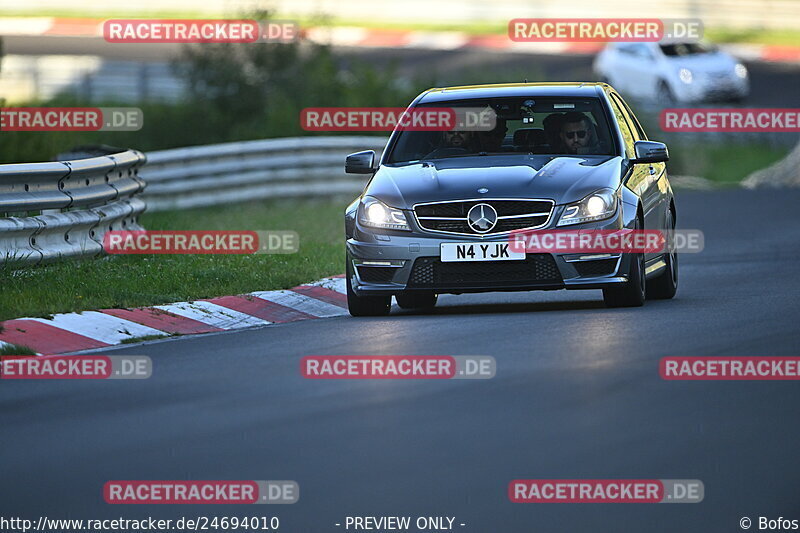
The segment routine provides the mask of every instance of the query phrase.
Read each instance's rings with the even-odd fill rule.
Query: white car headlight
[[[748,72],[746,67],[742,64],[741,63],[737,63],[734,68],[734,71],[737,77],[743,79],[747,77],[748,76]]]
[[[566,206],[557,226],[569,225],[601,220],[612,217],[616,212],[618,200],[616,193],[610,189],[601,189],[589,195],[580,201]]]
[[[359,206],[358,215],[360,223],[367,226],[379,228],[399,230],[410,230],[405,215],[402,210],[389,207],[375,198],[365,197]]]
[[[686,68],[681,68],[679,71],[679,78],[683,83],[688,84],[692,83],[694,77],[692,71]]]

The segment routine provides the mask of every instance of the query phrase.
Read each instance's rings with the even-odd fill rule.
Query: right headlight
[[[358,219],[361,224],[371,227],[398,230],[406,230],[411,231],[405,216],[402,210],[390,207],[373,197],[365,197],[360,203],[358,211]]]
[[[587,196],[580,201],[567,205],[556,226],[570,225],[602,220],[611,217],[616,213],[618,200],[616,193],[611,189],[601,189]]]
[[[681,68],[679,71],[679,78],[683,83],[688,84],[692,83],[694,77],[692,71],[686,68]]]

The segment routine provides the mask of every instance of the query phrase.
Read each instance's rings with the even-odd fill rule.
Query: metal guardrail
[[[383,150],[386,138],[369,136],[337,137],[300,137],[229,143],[150,152],[147,156],[135,150],[104,156],[58,162],[0,165],[0,263],[12,262],[24,265],[64,258],[93,256],[101,253],[103,236],[109,230],[139,230],[138,217],[146,208],[150,211],[208,206],[258,199],[300,196],[308,197],[358,193],[366,183],[363,176],[352,177],[344,173],[344,158],[348,153],[368,149]]]
[[[146,166],[141,173],[148,185],[144,198],[150,211],[187,208],[232,203],[256,199],[298,196],[325,196],[342,193],[358,193],[365,185],[365,177],[344,174],[344,158],[348,153],[370,149],[380,152],[386,143],[386,138],[374,136],[333,136],[329,137],[301,137],[239,142],[175,149],[148,153]]]
[[[70,161],[0,165],[0,263],[33,264],[64,258],[96,256],[101,253],[103,236],[109,230],[127,229],[131,230],[142,229],[137,218],[145,209],[145,201],[134,196],[145,189],[145,184],[137,173],[146,160],[145,155],[135,150],[128,151],[105,156]]]
[[[112,58],[89,55],[70,55],[56,54],[36,55],[8,54],[3,57],[2,71],[0,75],[0,92],[10,102],[27,102],[35,100],[50,100],[62,94],[69,94],[83,102],[123,102],[138,106],[142,101],[175,102],[185,97],[187,84],[175,74],[170,61],[145,61],[125,59],[118,60]],[[0,19],[0,34],[2,34],[2,19]]]

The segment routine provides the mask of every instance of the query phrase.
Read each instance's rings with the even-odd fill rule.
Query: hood
[[[390,206],[407,210],[417,203],[482,198],[533,198],[552,199],[558,204],[574,202],[599,189],[607,187],[615,189],[620,185],[622,157],[561,157],[553,158],[537,156],[483,156],[458,158],[417,163],[398,167],[381,166],[370,183],[365,194],[376,197]],[[482,188],[489,189],[485,194],[477,191]]]

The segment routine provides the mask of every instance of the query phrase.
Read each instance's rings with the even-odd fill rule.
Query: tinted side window
[[[627,55],[641,59],[653,59],[653,55],[651,51],[646,45],[639,43],[626,43],[617,46],[618,51]]]
[[[622,43],[624,44],[619,44],[616,48],[618,52],[625,54],[632,55],[636,55],[636,48],[634,44]]]
[[[624,139],[626,155],[630,159],[635,158],[634,144],[635,140],[634,135],[624,112],[614,97],[609,99],[612,105],[612,110],[621,132]]]
[[[615,93],[611,93],[611,97],[625,112],[629,120],[629,124],[637,140],[647,140],[647,137],[642,127],[629,107],[621,97]]]

